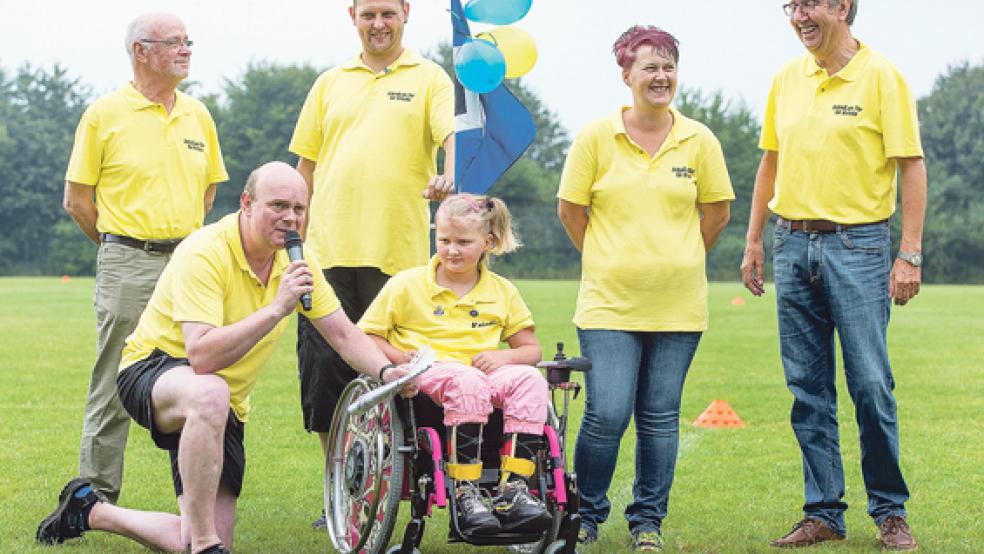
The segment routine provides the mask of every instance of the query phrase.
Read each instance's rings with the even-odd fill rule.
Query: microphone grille
[[[286,232],[284,236],[284,242],[285,246],[300,245],[302,242],[301,238],[298,232],[292,230]]]

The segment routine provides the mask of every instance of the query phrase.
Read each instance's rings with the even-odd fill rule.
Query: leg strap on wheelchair
[[[472,481],[477,481],[481,478],[482,472],[482,463],[466,464],[449,463],[445,465],[447,475],[453,479],[457,480]]]
[[[483,424],[477,423],[465,423],[454,426],[449,430],[450,458],[450,463],[446,464],[446,472],[449,477],[456,480],[478,481],[481,477],[482,470],[481,455],[481,441]]]
[[[533,461],[540,444],[540,436],[524,433],[512,433],[510,439],[508,447],[509,454],[501,455],[500,472],[500,485],[505,484],[509,479],[510,475],[514,473],[525,478],[532,476],[536,467]]]
[[[504,455],[501,458],[501,470],[507,481],[509,473],[514,473],[523,477],[528,477],[532,476],[535,470],[535,464],[532,460]]]

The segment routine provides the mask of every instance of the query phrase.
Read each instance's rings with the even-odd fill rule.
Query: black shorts
[[[154,422],[151,395],[154,386],[161,375],[174,367],[190,365],[186,358],[175,358],[156,348],[148,357],[125,368],[117,377],[119,397],[125,409],[138,424],[150,431],[153,440],[157,447],[169,452],[174,489],[177,496],[182,496],[183,488],[177,464],[177,459],[180,433],[164,433],[158,430]],[[223,466],[219,481],[238,497],[241,493],[245,469],[244,424],[236,418],[234,411],[230,407],[223,440],[224,445]]]
[[[300,314],[298,318],[297,352],[304,426],[307,431],[328,432],[336,405],[345,387],[358,375],[323,338],[307,318]],[[340,302],[343,310],[352,322],[358,321],[390,277],[377,268],[367,267],[336,267],[323,270],[324,275]]]

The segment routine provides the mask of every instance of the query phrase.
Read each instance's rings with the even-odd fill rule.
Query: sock
[[[535,461],[537,451],[541,449],[541,435],[537,435],[524,433],[516,433],[513,435],[514,449],[514,456],[530,460]]]
[[[89,523],[89,515],[93,507],[100,501],[98,497],[90,486],[85,486],[76,491],[74,495],[74,499],[84,502],[83,508],[78,514],[78,527],[82,532],[91,530]]]
[[[472,464],[481,463],[481,444],[483,423],[466,423],[454,426],[450,431],[451,437],[450,443],[454,463],[461,464]]]

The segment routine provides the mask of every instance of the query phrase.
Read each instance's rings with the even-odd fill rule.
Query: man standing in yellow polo
[[[796,0],[784,5],[793,30],[809,52],[786,65],[774,78],[766,110],[760,143],[764,153],[755,182],[742,274],[745,286],[756,296],[763,294],[763,228],[770,209],[777,215],[773,252],[781,356],[787,385],[794,397],[790,420],[802,453],[805,500],[802,519],[784,536],[771,542],[776,547],[799,547],[845,538],[845,486],[837,422],[835,330],[840,342],[848,390],[854,403],[861,444],[861,467],[868,499],[868,513],[878,528],[878,539],[889,549],[913,549],[917,545],[907,525],[905,503],[910,495],[899,464],[899,433],[892,372],[886,342],[891,299],[902,306],[918,293],[927,178],[919,136],[916,105],[902,76],[889,61],[852,36],[851,27],[857,12],[858,0]],[[892,262],[888,218],[895,212],[897,171],[902,175],[902,230],[900,250]]]
[[[123,459],[130,419],[116,397],[116,375],[125,338],[131,333],[178,241],[201,226],[214,198],[216,183],[227,180],[214,122],[203,104],[175,89],[188,75],[192,43],[182,22],[171,14],[147,14],[132,21],[127,28],[125,45],[133,67],[133,80],[96,101],[86,110],[78,126],[66,177],[64,207],[89,239],[99,245],[94,301],[98,334],[98,351],[88,391],[80,454],[80,476],[91,480],[97,490],[115,503],[122,485]]]
[[[411,7],[405,0],[354,0],[348,12],[363,44],[361,52],[345,63],[322,74],[310,90],[288,149],[299,156],[297,169],[305,176],[311,196],[311,214],[305,245],[320,260],[324,274],[338,296],[348,317],[357,322],[389,277],[403,269],[425,264],[429,255],[429,216],[427,200],[442,200],[453,188],[454,95],[451,80],[442,68],[402,45],[402,35]],[[337,399],[348,382],[356,376],[301,315],[298,321],[297,355],[301,380],[301,398],[305,429],[319,433],[324,446]],[[436,153],[442,144],[445,152],[444,175],[436,175]]]

